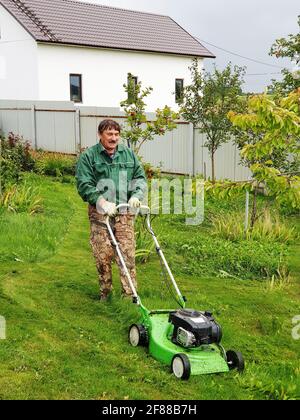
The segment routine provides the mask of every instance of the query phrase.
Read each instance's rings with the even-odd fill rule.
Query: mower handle
[[[129,204],[127,203],[122,203],[124,204],[119,204],[116,208],[117,212],[118,211],[122,208],[131,208]],[[149,213],[150,215],[150,207],[143,205],[137,208],[139,211],[140,213],[140,210],[147,210],[147,214]]]
[[[164,265],[172,282],[177,294],[179,298],[180,307],[184,308],[185,306],[186,299],[181,293],[174,278],[172,273],[161,248],[153,230],[151,224],[151,209],[147,206],[140,206],[137,211],[136,216],[139,214],[142,209],[147,211],[146,215],[145,213],[148,230],[152,236],[156,247],[156,250]],[[128,280],[133,293],[134,300],[141,306],[141,303],[134,285],[131,278],[120,249],[115,237],[112,229],[110,225],[109,216],[107,216],[106,220],[106,224],[114,245],[115,246],[120,260]],[[122,208],[130,208],[130,206],[127,202],[123,204],[119,204],[116,208],[117,212]]]

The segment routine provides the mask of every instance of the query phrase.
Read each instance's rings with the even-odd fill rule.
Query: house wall
[[[0,45],[0,99],[16,99],[31,100],[38,99],[38,91],[37,56],[37,44],[29,34],[6,10],[1,4],[0,6],[0,30],[1,34]]]
[[[183,78],[186,84],[190,84],[190,72],[188,68],[191,64],[191,58],[187,57],[147,53],[66,46],[38,44],[38,53],[39,83],[40,100],[50,100],[70,101],[69,73],[82,74],[83,101],[82,105],[87,106],[110,107],[119,107],[120,102],[126,98],[123,86],[127,81],[128,71],[139,78],[144,87],[152,86],[154,90],[146,100],[148,111],[153,111],[158,107],[170,106],[176,110],[175,97],[175,78]],[[200,60],[201,65],[203,60]]]

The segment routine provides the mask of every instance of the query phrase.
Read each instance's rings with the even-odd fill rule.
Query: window
[[[184,84],[184,79],[176,79],[175,84],[175,99],[176,103],[179,103],[181,100],[183,96]]]
[[[127,81],[128,91],[128,99],[129,103],[134,103],[135,89],[138,83],[138,77],[134,76],[130,74],[129,73]]]
[[[82,103],[82,75],[76,74],[70,74],[70,100],[77,103]]]

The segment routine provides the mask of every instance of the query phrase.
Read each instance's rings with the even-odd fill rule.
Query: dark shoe
[[[111,301],[111,293],[107,294],[105,294],[103,293],[99,295],[99,299],[102,303],[103,302]]]

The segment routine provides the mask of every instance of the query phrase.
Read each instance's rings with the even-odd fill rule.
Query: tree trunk
[[[251,218],[251,228],[252,230],[257,219],[257,199],[258,191],[256,186],[254,190],[253,202]]]
[[[212,183],[215,183],[215,151],[212,151],[211,156],[211,163],[212,169],[211,167],[212,175]]]

